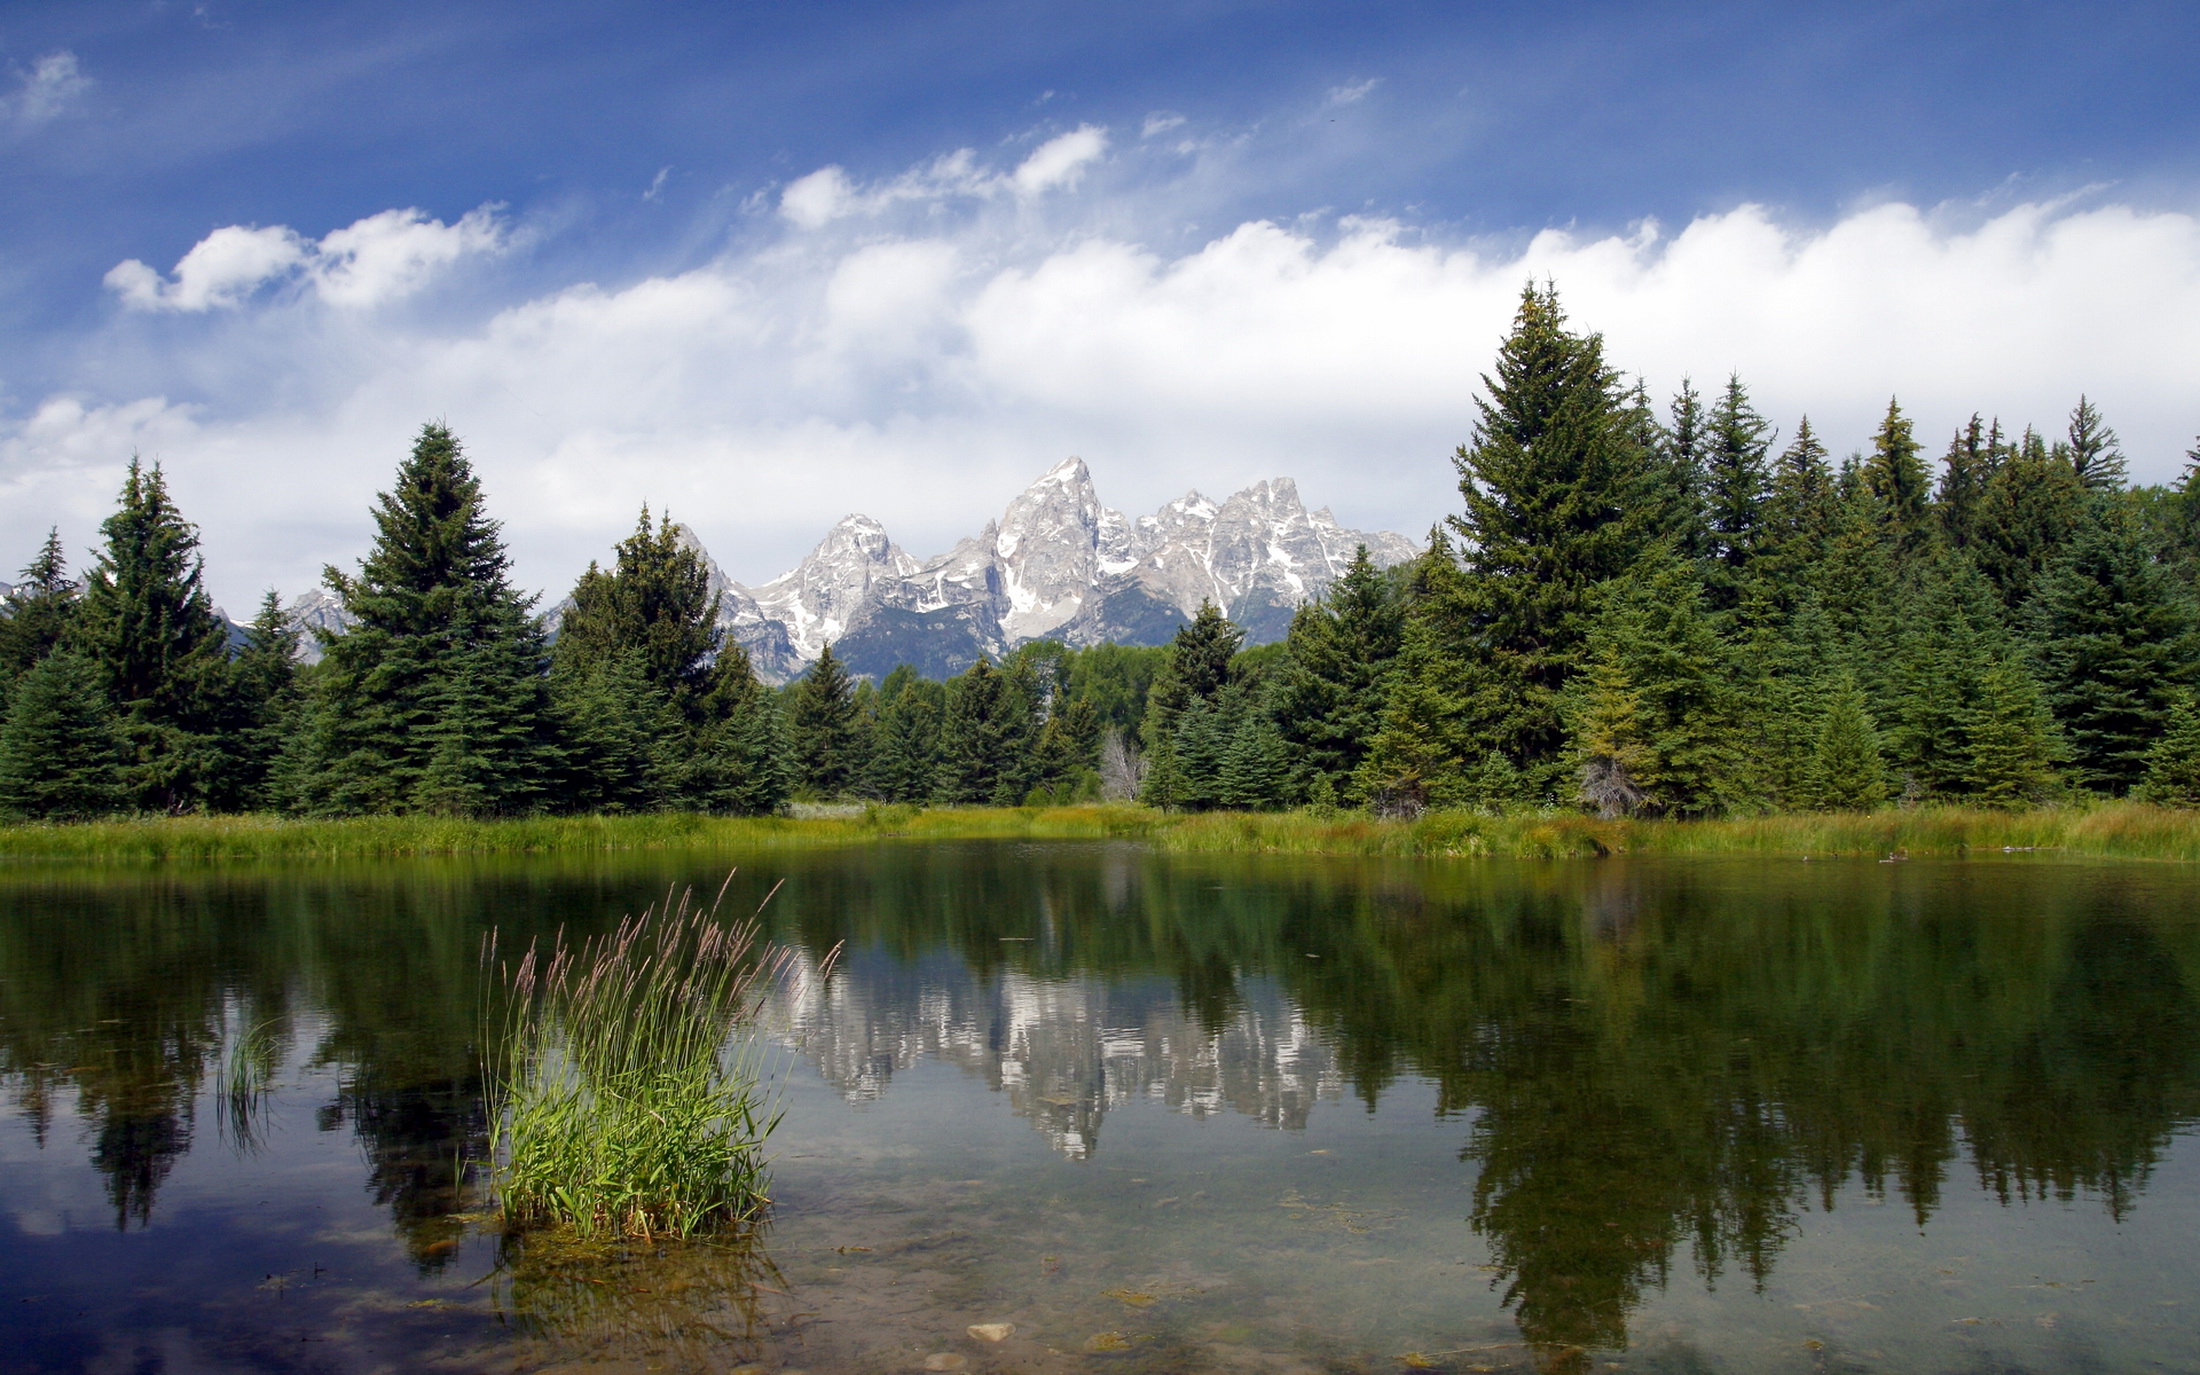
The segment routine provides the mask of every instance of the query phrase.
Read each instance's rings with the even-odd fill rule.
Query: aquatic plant
[[[483,961],[499,976],[486,982],[505,1001],[501,1013],[485,1009],[485,1070],[491,1122],[490,1172],[497,1202],[510,1226],[560,1225],[583,1237],[683,1237],[756,1217],[767,1203],[765,1143],[779,1117],[763,1068],[764,1042],[753,1026],[763,987],[783,966],[787,952],[758,948],[754,920],[727,925],[718,921],[718,901],[700,909],[689,892],[623,920],[610,932],[572,946],[560,935],[545,948],[532,945],[508,968],[500,959],[493,931],[484,946]]]

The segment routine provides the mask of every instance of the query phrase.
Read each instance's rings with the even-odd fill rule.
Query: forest
[[[210,603],[197,536],[156,467],[133,461],[91,567],[76,579],[56,534],[35,554],[0,618],[0,815],[24,821],[183,813],[500,816],[671,811],[764,815],[795,801],[991,805],[1134,799],[1168,809],[1583,810],[1600,815],[1686,818],[1945,802],[2007,810],[2110,797],[2200,807],[2200,443],[2175,485],[2131,485],[2115,432],[2082,396],[2058,437],[1973,415],[1934,465],[1896,400],[1866,449],[1836,462],[1803,418],[1783,445],[1737,376],[1708,397],[1686,383],[1663,409],[1607,360],[1601,336],[1571,329],[1553,287],[1529,287],[1484,386],[1471,439],[1454,454],[1462,500],[1411,564],[1378,570],[1364,553],[1277,643],[1249,648],[1221,610],[1206,605],[1163,647],[1028,645],[940,682],[901,667],[877,682],[855,680],[829,650],[794,684],[772,689],[717,627],[705,569],[666,516],[650,517],[581,576],[553,625],[512,582],[500,531],[456,436],[429,424],[374,509],[375,541],[356,571],[323,574],[351,623],[309,654],[272,591],[238,636]]]

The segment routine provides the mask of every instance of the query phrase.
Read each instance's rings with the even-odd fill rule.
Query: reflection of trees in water
[[[1623,1344],[1631,1312],[1679,1267],[1762,1283],[1802,1214],[1852,1186],[1901,1198],[1922,1224],[1964,1168],[2005,1201],[2096,1194],[2116,1217],[2134,1208],[2171,1132],[2200,1113],[2195,1031],[2200,944],[2189,883],[2158,867],[1589,863],[1450,866],[1155,856],[1129,847],[1047,848],[969,845],[779,855],[737,881],[728,909],[744,910],[782,873],[791,881],[766,914],[776,936],[819,953],[845,939],[851,955],[830,984],[805,993],[821,1063],[872,1094],[913,1054],[963,1054],[1049,1132],[1089,1143],[1112,1093],[1153,1091],[1188,1110],[1242,1112],[1280,1128],[1301,1124],[1314,1099],[1347,1086],[1372,1107],[1401,1074],[1433,1081],[1442,1111],[1467,1118],[1462,1158],[1479,1172],[1470,1223],[1486,1240],[1524,1334],[1551,1352]],[[191,1109],[228,1026],[308,1024],[291,1006],[314,1008],[312,1058],[337,1068],[344,1086],[323,1121],[358,1135],[373,1190],[424,1267],[449,1253],[482,1131],[474,1066],[477,950],[487,913],[511,936],[600,922],[648,904],[682,860],[365,865],[207,877],[11,879],[0,891],[0,1072],[37,1131],[71,1092],[121,1220],[149,1218],[161,1177],[193,1139]]]

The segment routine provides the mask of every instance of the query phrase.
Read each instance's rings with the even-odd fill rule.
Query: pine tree
[[[1195,805],[1200,781],[1185,771],[1195,766],[1178,758],[1179,719],[1196,704],[1211,704],[1231,682],[1231,662],[1243,640],[1243,631],[1228,621],[1210,601],[1204,601],[1192,621],[1179,628],[1170,647],[1170,655],[1151,689],[1143,727],[1149,764],[1143,800],[1158,806]]]
[[[65,554],[56,529],[50,531],[38,554],[21,573],[21,579],[0,610],[0,715],[5,713],[13,682],[64,642],[74,617],[81,588],[67,575]]]
[[[1967,781],[1971,800],[1981,805],[2011,809],[2040,804],[2057,791],[2053,722],[2028,671],[2012,657],[2004,657],[1988,667],[1981,679],[1976,703],[1965,726]]]
[[[1888,798],[1885,765],[1878,746],[1876,729],[1867,708],[1864,695],[1851,676],[1837,673],[1825,694],[1825,709],[1814,754],[1811,803],[1821,810],[1868,811],[1882,804]]]
[[[720,648],[706,681],[696,730],[674,789],[685,805],[735,815],[763,815],[777,811],[794,789],[794,765],[786,743],[786,733],[775,696],[757,680],[745,649],[730,641]]]
[[[225,757],[218,731],[230,689],[226,626],[205,592],[196,531],[175,508],[159,466],[146,469],[133,457],[115,513],[101,525],[106,541],[88,578],[70,640],[102,669],[126,744],[125,786],[136,805],[164,812],[205,807],[222,793]]]
[[[1655,435],[1658,482],[1665,494],[1663,531],[1687,557],[1710,555],[1713,549],[1710,453],[1713,442],[1710,419],[1691,379],[1685,377],[1669,408],[1670,422]]]
[[[2007,649],[1999,618],[1999,605],[1990,586],[1962,554],[1944,548],[1926,552],[1909,568],[1900,597],[1897,627],[1892,643],[1880,648],[1862,647],[1875,661],[1887,665],[1883,740],[1891,766],[1907,781],[1907,796],[1958,799],[1973,791],[1975,768],[1970,746],[1972,723],[1983,701],[1986,674]]]
[[[1285,638],[1287,660],[1279,675],[1275,720],[1294,756],[1306,790],[1325,779],[1333,795],[1349,795],[1355,773],[1368,754],[1385,710],[1390,678],[1404,638],[1404,610],[1397,581],[1375,568],[1363,545],[1324,599],[1300,607]]]
[[[920,804],[932,798],[941,768],[939,741],[942,695],[938,685],[922,680],[905,664],[894,669],[881,684],[875,751],[873,755],[871,786],[885,801]]]
[[[643,680],[689,715],[695,699],[706,690],[710,661],[720,642],[715,623],[716,599],[710,595],[708,569],[692,539],[665,514],[652,529],[648,507],[644,506],[635,532],[617,545],[615,567],[607,573],[592,562],[573,590],[571,606],[562,620],[554,653],[559,663],[590,664],[617,654],[639,654]]]
[[[1943,468],[1938,488],[1936,505],[1942,530],[1952,547],[1968,548],[1975,539],[1984,492],[1997,461],[1996,447],[1978,413],[1974,413],[1966,427],[1955,434],[1943,459]]]
[[[1640,694],[1635,690],[1620,646],[1608,638],[1585,672],[1575,679],[1574,747],[1580,770],[1580,799],[1607,820],[1634,814],[1649,799],[1640,779],[1649,771],[1650,733],[1644,721]]]
[[[1982,496],[1973,548],[1979,567],[1996,586],[2004,606],[2015,612],[2029,601],[2034,583],[2059,559],[2077,527],[2085,505],[2082,485],[2068,462],[2053,455],[2036,433],[2028,429],[2019,444],[2003,447]]]
[[[679,797],[683,756],[689,756],[693,745],[669,698],[650,679],[645,655],[639,649],[586,656],[552,653],[551,697],[562,728],[563,776],[558,788],[562,806],[581,811],[628,812],[655,810]]]
[[[2140,800],[2160,806],[2187,809],[2200,808],[2200,704],[2190,692],[2179,697],[2163,734],[2149,752],[2142,785],[2132,794]]]
[[[1725,602],[1732,605],[1732,578],[1738,576],[1758,551],[1769,483],[1765,462],[1771,436],[1770,426],[1754,409],[1738,376],[1733,374],[1710,417],[1706,458],[1708,511],[1712,554],[1730,576],[1719,584],[1726,591]]]
[[[472,814],[513,814],[543,806],[559,760],[544,669],[547,653],[527,600],[511,588],[499,526],[485,514],[480,484],[457,441],[444,426],[430,424],[375,507],[376,539],[356,578],[327,567],[323,577],[353,622],[345,633],[325,640],[306,737],[301,802],[307,809],[326,814],[462,810]]]
[[[2136,520],[2124,504],[2097,498],[2061,561],[2041,583],[2031,611],[2035,656],[2047,700],[2069,749],[2076,782],[2093,790],[2120,796],[2141,780],[2147,768],[2147,753],[2164,729],[2177,694],[2196,674],[2196,650],[2190,608],[2162,565],[2153,558]]]
[[[1839,523],[1840,507],[1827,452],[1804,416],[1793,440],[1774,465],[1761,515],[1758,545],[1749,570],[1753,587],[1744,594],[1780,611],[1791,612],[1801,598]]]
[[[1457,613],[1446,613],[1464,635],[1446,651],[1469,661],[1480,680],[1467,707],[1477,741],[1472,758],[1494,748],[1513,762],[1536,792],[1555,792],[1565,769],[1566,736],[1559,696],[1583,663],[1601,585],[1626,573],[1662,532],[1661,465],[1637,443],[1616,377],[1604,363],[1601,336],[1569,333],[1554,290],[1525,290],[1512,332],[1501,347],[1494,378],[1486,377],[1473,443],[1456,454],[1466,512],[1452,521],[1466,559]]]
[[[949,682],[939,737],[940,777],[936,795],[944,802],[968,805],[993,803],[1009,780],[1007,742],[1012,736],[1010,718],[1013,707],[1008,679],[983,654],[969,669]]]
[[[2125,487],[2128,475],[2126,460],[2120,449],[2118,438],[2087,398],[2082,395],[2070,418],[2067,433],[2067,449],[2070,465],[2080,484],[2088,490],[2104,492],[2119,491]]]
[[[863,762],[858,753],[858,722],[852,682],[828,642],[807,674],[790,689],[788,711],[795,762],[802,787],[819,798],[830,799],[844,795],[858,780]]]
[[[123,743],[112,714],[104,673],[91,659],[61,648],[40,659],[20,680],[0,729],[0,815],[52,821],[85,819],[117,811],[127,803],[121,769]]]
[[[1251,691],[1232,689],[1242,700],[1225,704],[1218,714],[1231,722],[1216,771],[1214,795],[1219,806],[1242,810],[1268,810],[1283,804],[1290,766],[1289,747],[1273,716]]]
[[[1876,436],[1863,470],[1866,483],[1881,505],[1884,521],[1904,552],[1916,548],[1926,532],[1929,509],[1930,483],[1910,421],[1902,415],[1897,402],[1892,400]]]
[[[266,592],[232,665],[233,714],[225,732],[233,759],[232,778],[239,804],[257,810],[274,810],[282,801],[281,767],[297,733],[304,699],[299,677],[300,631],[285,612],[276,591]]]

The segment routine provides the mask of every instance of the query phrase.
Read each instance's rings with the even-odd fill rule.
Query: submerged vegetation
[[[1173,813],[1129,804],[1010,808],[931,808],[883,804],[817,817],[724,817],[690,814],[478,820],[427,817],[294,820],[269,817],[178,817],[78,824],[0,826],[0,858],[108,862],[638,851],[723,852],[911,841],[994,840],[1136,840],[1176,851],[1406,857],[1570,858],[1610,854],[1947,855],[2014,850],[2119,858],[2200,861],[2200,812],[2131,801],[2014,811],[1951,805],[1708,819],[1597,818],[1566,809],[1523,811],[1430,810],[1410,819],[1318,808],[1286,812]]]
[[[603,936],[569,947],[562,933],[545,948],[531,944],[510,968],[501,966],[493,932],[483,952],[508,998],[500,1024],[484,1028],[491,1171],[498,1203],[509,1226],[560,1225],[585,1238],[689,1237],[719,1226],[753,1220],[766,1202],[764,1143],[778,1120],[761,1073],[762,1040],[745,1034],[763,986],[776,972],[780,956],[756,950],[754,923],[727,925],[685,895],[623,921]]]

